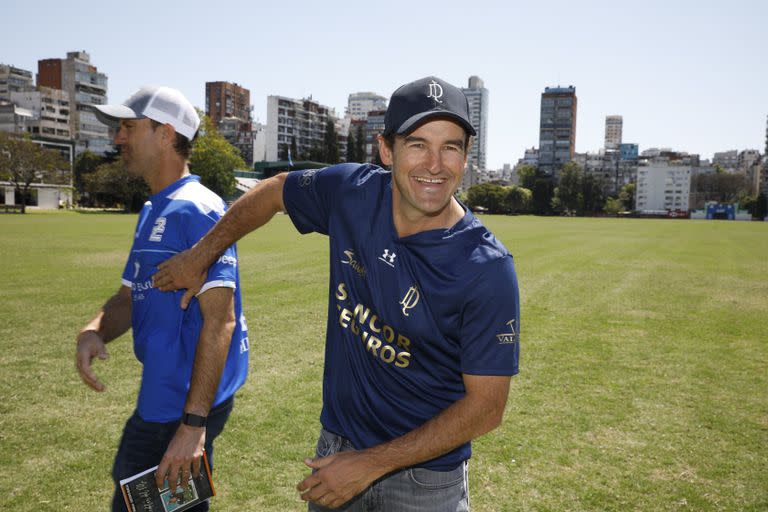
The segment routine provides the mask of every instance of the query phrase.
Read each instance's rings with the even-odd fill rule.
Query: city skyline
[[[37,72],[37,60],[65,57],[68,51],[88,51],[95,66],[109,77],[108,101],[119,104],[144,83],[161,83],[179,88],[203,110],[206,81],[233,81],[250,90],[254,120],[266,122],[267,96],[308,97],[331,107],[342,116],[350,93],[368,91],[387,97],[401,84],[428,75],[437,75],[459,87],[466,87],[470,75],[480,76],[489,92],[487,166],[493,170],[522,158],[524,150],[538,145],[540,95],[545,87],[576,86],[578,102],[575,150],[595,152],[603,147],[606,115],[623,116],[623,141],[640,144],[640,152],[651,147],[668,147],[710,159],[716,151],[753,149],[764,151],[768,97],[759,90],[768,80],[763,37],[768,18],[768,3],[736,0],[724,6],[711,2],[649,2],[640,9],[603,2],[585,2],[578,6],[558,0],[537,6],[520,6],[482,1],[468,10],[459,2],[435,6],[392,1],[385,9],[348,2],[259,7],[237,0],[226,7],[239,15],[227,17],[226,26],[216,27],[203,2],[186,3],[184,11],[169,5],[136,1],[128,12],[114,14],[79,0],[63,4],[44,1],[33,6],[19,3],[5,7],[11,21],[0,34],[0,62]]]

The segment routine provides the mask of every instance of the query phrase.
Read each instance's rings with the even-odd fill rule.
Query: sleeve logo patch
[[[306,187],[310,185],[314,179],[315,174],[320,170],[318,169],[309,169],[304,171],[298,180],[299,187]]]
[[[518,334],[514,326],[515,321],[516,320],[512,319],[505,324],[509,326],[509,332],[501,333],[496,335],[498,340],[499,344],[512,344],[517,343],[518,339]]]

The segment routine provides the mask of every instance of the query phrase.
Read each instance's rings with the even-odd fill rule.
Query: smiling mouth
[[[414,176],[413,179],[418,182],[422,183],[431,184],[441,184],[447,181],[443,178],[432,178],[420,177]]]

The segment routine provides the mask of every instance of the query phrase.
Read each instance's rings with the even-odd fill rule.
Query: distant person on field
[[[188,165],[191,143],[196,136],[200,120],[194,108],[179,91],[166,87],[143,87],[122,105],[94,106],[101,122],[119,127],[115,141],[120,147],[122,161],[127,171],[143,177],[153,194],[140,212],[131,250],[122,277],[122,286],[77,336],[76,366],[84,382],[97,391],[105,390],[91,367],[94,358],[107,359],[106,344],[132,328],[134,353],[144,366],[136,409],[126,423],[116,457],[112,474],[116,486],[112,506],[112,511],[125,511],[126,507],[118,485],[120,480],[157,465],[157,484],[160,489],[166,477],[174,494],[179,478],[182,486],[187,484],[190,474],[199,475],[201,456],[205,448],[209,462],[213,465],[213,441],[221,433],[233,407],[234,393],[245,382],[248,366],[248,343],[246,323],[243,316],[235,245],[223,249],[223,257],[208,267],[201,287],[184,312],[178,306],[183,293],[163,293],[152,286],[152,277],[160,262],[193,246],[225,213],[225,202],[201,184],[198,176],[190,175]],[[208,501],[189,509],[197,512],[208,511]]]
[[[183,303],[201,286],[207,269],[229,245],[270,220],[275,213],[285,210],[300,233],[317,232],[328,235],[330,246],[330,283],[320,436],[315,458],[304,461],[314,472],[297,485],[311,512],[337,508],[348,511],[440,512],[469,510],[468,467],[471,440],[497,427],[502,420],[512,375],[518,372],[519,338],[519,305],[517,281],[511,254],[454,195],[463,176],[474,128],[469,121],[468,102],[461,90],[437,78],[429,77],[401,86],[391,97],[379,143],[380,158],[391,170],[368,164],[341,164],[319,170],[294,171],[264,180],[238,200],[216,226],[196,246],[161,265],[154,284],[162,289],[188,289]]]

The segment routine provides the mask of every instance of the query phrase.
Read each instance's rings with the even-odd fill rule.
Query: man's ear
[[[387,166],[391,166],[393,162],[392,148],[389,147],[387,142],[381,134],[377,136],[379,154],[381,161]]]
[[[160,127],[164,144],[169,144],[167,145],[173,146],[175,139],[175,128],[171,124],[167,123]]]

